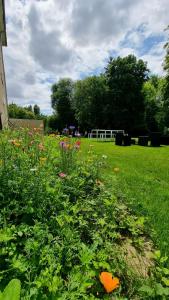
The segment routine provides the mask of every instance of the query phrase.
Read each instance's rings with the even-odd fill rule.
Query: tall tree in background
[[[67,78],[63,79],[60,79],[58,83],[54,84],[52,87],[52,92],[51,99],[52,107],[56,112],[62,128],[66,126],[68,126],[74,124],[75,120],[74,116],[74,112],[72,108],[72,98],[73,82],[71,79]]]
[[[104,76],[92,76],[86,78],[82,80],[80,80],[75,83],[73,97],[73,104],[75,112],[76,119],[77,119],[80,126],[85,130],[89,130],[93,128],[100,128],[105,127],[105,120],[106,116],[104,115],[104,111],[105,103],[107,95],[107,89],[106,82]]]
[[[141,59],[137,60],[134,55],[129,55],[123,58],[119,57],[115,59],[110,58],[110,60],[106,68],[105,74],[110,91],[109,100],[106,104],[107,116],[111,127],[115,129],[124,129],[129,132],[138,131],[136,130],[144,127],[144,98],[142,92],[142,88],[143,84],[148,78],[148,73],[147,64]]]
[[[169,41],[165,44],[166,54],[164,64],[164,69],[166,72],[166,78],[165,76],[166,80],[164,90],[164,104],[165,120],[165,124],[169,129]],[[167,30],[169,30],[169,26],[168,25]]]
[[[164,110],[163,103],[164,105],[163,96],[163,91],[165,83],[165,79],[159,77],[155,75],[152,75],[148,81],[143,85],[143,93],[145,101],[145,120],[148,131],[163,131],[164,129]]]
[[[38,116],[40,115],[40,107],[39,106],[35,104],[33,110],[35,115]]]

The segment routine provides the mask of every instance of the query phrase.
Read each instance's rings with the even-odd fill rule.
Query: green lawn
[[[118,167],[121,171],[116,176],[118,177],[119,189],[122,190],[128,202],[131,202],[133,207],[139,212],[149,216],[150,226],[156,231],[156,241],[162,251],[169,256],[169,147],[165,146],[158,148],[144,147],[138,146],[124,147],[116,146],[111,142],[98,142],[94,140],[83,139],[83,147],[86,151],[91,143],[95,147],[91,147],[94,152],[100,155],[107,155],[107,166],[104,171],[105,175],[109,175],[115,171],[113,171],[114,167]]]

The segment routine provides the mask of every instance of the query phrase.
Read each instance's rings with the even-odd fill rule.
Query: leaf
[[[156,295],[161,296],[165,296],[163,295],[168,296],[169,294],[169,288],[165,288],[160,284],[159,283],[157,284],[156,285],[155,291],[156,289]]]
[[[163,263],[167,261],[168,259],[168,257],[166,256],[160,258],[160,263]]]
[[[0,299],[7,300],[20,300],[20,296],[21,286],[20,280],[16,279],[14,279],[10,281],[6,287]]]
[[[160,260],[161,254],[160,250],[158,250],[154,252],[154,258],[158,260],[159,258]]]
[[[164,277],[163,276],[162,281],[167,287],[169,287],[169,279]]]
[[[151,287],[144,285],[139,289],[139,291],[148,295],[149,296],[153,296],[154,295],[154,291]]]
[[[8,229],[4,229],[0,230],[0,242],[6,242],[13,239],[14,238],[11,233],[9,229],[8,227]]]
[[[169,269],[167,268],[163,268],[162,270],[165,275],[169,275]]]

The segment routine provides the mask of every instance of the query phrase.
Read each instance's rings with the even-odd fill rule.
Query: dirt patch
[[[132,245],[130,240],[126,240],[124,244],[123,243],[124,254],[126,261],[127,264],[137,276],[144,278],[150,277],[149,276],[149,272],[150,268],[154,265],[153,256],[153,250],[152,244],[150,241],[146,241],[144,242],[144,246],[142,251],[139,251]]]

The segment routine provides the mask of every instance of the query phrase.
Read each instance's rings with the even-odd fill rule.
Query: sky
[[[75,80],[103,72],[109,57],[125,56],[129,54],[133,54],[147,62],[151,72],[156,74],[163,75],[163,69],[162,64],[164,59],[165,51],[163,47],[168,37],[165,29],[169,23],[168,10],[169,4],[169,0],[82,0],[6,0],[6,15],[8,47],[4,47],[4,56],[8,98],[8,102],[17,104],[23,106],[38,104],[44,114],[52,114],[50,97],[52,84],[58,81],[60,78],[69,77]]]

